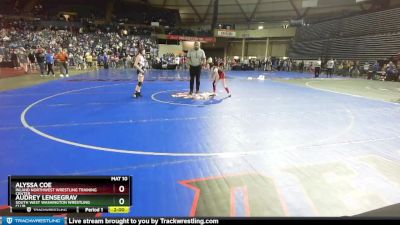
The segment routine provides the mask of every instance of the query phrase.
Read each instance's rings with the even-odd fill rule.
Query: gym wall
[[[266,49],[267,43],[266,39],[264,40],[246,40],[245,42],[244,57],[253,56],[261,58],[265,57],[266,53]],[[287,56],[287,50],[289,46],[290,41],[289,39],[275,40],[272,39],[269,41],[268,52],[267,56],[272,57],[270,56],[279,57],[283,57]],[[241,57],[242,53],[242,41],[230,41],[227,46],[227,56],[230,57],[237,56]]]
[[[183,44],[176,45],[160,44],[159,45],[159,53],[158,57],[164,56],[163,55],[168,53],[172,53],[176,55],[178,55],[182,53],[183,46],[181,45]]]

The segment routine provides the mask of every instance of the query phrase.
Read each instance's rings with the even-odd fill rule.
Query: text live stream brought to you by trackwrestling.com
[[[38,224],[45,225],[106,225],[151,225],[174,224],[184,224],[203,225],[207,225],[220,224],[221,219],[209,218],[94,218],[56,217],[45,217],[41,216],[29,217],[17,216],[13,217],[2,217],[0,220],[0,225],[34,225]]]

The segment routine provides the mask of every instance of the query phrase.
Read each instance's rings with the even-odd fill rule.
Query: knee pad
[[[143,82],[138,82],[138,86],[141,87],[143,84]]]

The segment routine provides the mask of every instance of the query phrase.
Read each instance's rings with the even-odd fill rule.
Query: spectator
[[[99,67],[101,66],[103,62],[103,58],[101,54],[98,54],[97,59],[97,63]]]
[[[45,54],[43,49],[39,47],[36,52],[35,57],[39,67],[41,76],[43,76],[45,72]]]
[[[115,55],[111,55],[110,58],[110,62],[111,68],[116,68],[116,59]]]
[[[69,77],[68,70],[68,59],[69,57],[66,51],[66,49],[62,49],[62,51],[58,54],[57,55],[57,59],[60,64],[60,68],[61,72],[60,77]]]
[[[387,66],[386,71],[385,69],[386,73],[386,78],[385,80],[393,81],[397,81],[398,79],[398,72],[397,68],[393,62],[391,61],[390,61]]]
[[[93,57],[89,52],[87,53],[86,54],[86,61],[88,68],[90,68],[91,70],[93,63]]]
[[[36,62],[34,51],[32,51],[34,50],[30,51],[28,55],[29,63],[29,71],[34,71],[36,69],[35,62],[36,64],[35,60]]]
[[[379,62],[377,61],[376,60],[373,66],[373,75],[372,79],[376,79],[376,78],[378,71],[380,71],[381,68]]]
[[[28,67],[29,61],[28,56],[25,51],[26,50],[22,49],[19,52],[18,57],[20,64],[23,69],[25,73],[28,73]]]
[[[304,60],[302,60],[299,64],[299,69],[302,74],[304,72],[304,68],[305,64],[304,65]]]
[[[69,65],[71,66],[75,66],[74,54],[71,52],[69,52],[69,57],[68,55],[69,61]]]
[[[98,70],[98,65],[97,58],[95,53],[92,53],[91,57],[92,55],[92,62],[95,68],[95,70]]]
[[[81,52],[92,52],[103,57],[103,53],[106,52],[118,58],[115,62],[120,63],[120,59],[129,54],[134,55],[139,45],[149,50],[150,58],[155,58],[158,53],[158,46],[155,39],[149,37],[151,29],[144,27],[138,28],[133,33],[133,29],[127,27],[128,35],[119,35],[120,28],[117,29],[111,25],[106,33],[103,25],[91,25],[93,29],[87,29],[86,25],[81,28],[79,33],[77,29],[69,29],[70,27],[64,30],[59,30],[55,27],[43,27],[38,22],[32,21],[22,21],[11,19],[2,19],[0,22],[0,43],[6,45],[0,47],[0,53],[2,60],[11,61],[9,56],[12,52],[8,49],[14,49],[22,46],[29,50],[33,50],[33,46],[42,46],[54,50],[61,47],[68,48],[70,65],[73,66],[83,53]],[[18,57],[14,57],[15,69],[19,68]],[[69,56],[73,55],[73,59]]]
[[[319,58],[316,62],[315,66],[314,71],[315,78],[318,78],[319,77],[322,63],[321,59]]]
[[[214,64],[213,61],[212,57],[209,57],[207,61],[208,65],[208,68],[211,70]]]
[[[127,67],[129,68],[133,68],[133,59],[129,54],[127,57],[127,61],[126,59],[127,63]]]
[[[330,76],[328,77],[332,77],[333,72],[335,64],[335,63],[333,59],[330,59],[327,63],[327,77]]]
[[[103,58],[103,63],[104,69],[108,69],[109,67],[108,62],[109,56],[108,58],[107,53],[104,53]]]
[[[51,51],[50,49],[49,49],[45,57],[46,58],[47,70],[47,76],[49,76],[50,72],[51,72],[54,77],[55,75],[53,68],[54,62],[54,55]]]
[[[363,65],[363,70],[365,74],[368,74],[370,65],[369,62],[365,62],[364,67]]]
[[[352,61],[349,73],[350,73],[350,77],[358,77],[360,73],[359,70],[358,65],[359,67],[358,61]]]
[[[11,54],[11,60],[13,67],[15,70],[20,69],[19,64],[19,62],[17,52],[16,50],[13,50]]]
[[[308,71],[311,73],[315,73],[315,71],[313,63],[314,62],[310,62],[308,67]]]

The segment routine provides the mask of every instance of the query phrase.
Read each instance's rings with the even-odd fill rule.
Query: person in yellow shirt
[[[94,53],[92,53],[93,66],[95,67],[95,70],[98,70],[98,64],[96,58],[97,60],[96,54]]]
[[[89,68],[92,68],[93,62],[93,58],[91,54],[90,53],[86,53],[86,62]]]

